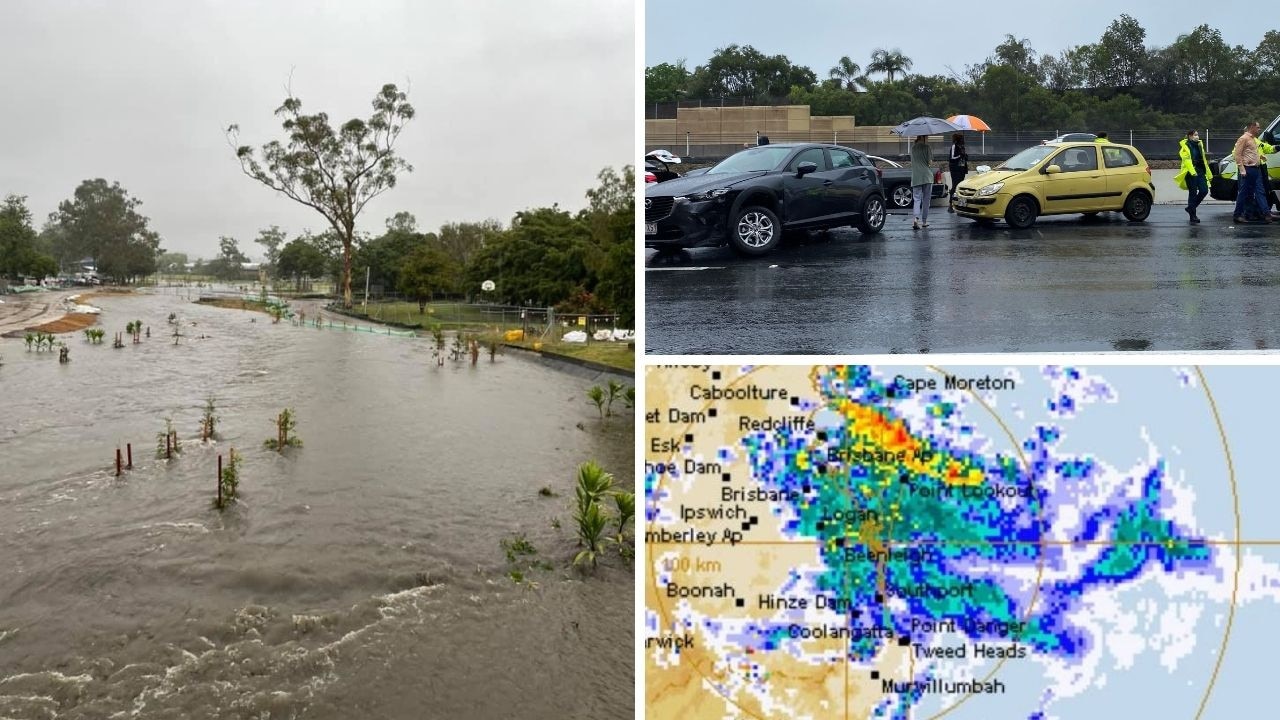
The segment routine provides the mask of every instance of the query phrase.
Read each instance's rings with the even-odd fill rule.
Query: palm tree
[[[862,74],[862,68],[847,56],[842,56],[836,65],[829,70],[829,78],[836,84],[848,90],[857,90],[864,84],[866,79]]]
[[[871,62],[867,67],[867,72],[882,72],[886,74],[888,82],[892,83],[896,73],[904,73],[912,68],[913,62],[898,49],[888,50],[877,48],[871,52]]]

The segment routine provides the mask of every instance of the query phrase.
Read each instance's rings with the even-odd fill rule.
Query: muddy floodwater
[[[97,297],[108,336],[93,347],[80,334],[64,336],[72,362],[59,366],[57,354],[28,352],[22,340],[0,339],[0,683],[0,718],[628,718],[633,716],[633,570],[616,552],[590,577],[567,568],[576,550],[570,506],[577,464],[593,458],[633,491],[633,418],[627,409],[602,424],[584,392],[602,379],[513,354],[435,367],[428,340],[275,325],[263,314],[195,305],[172,295]],[[221,513],[214,509],[216,455],[232,447],[242,454],[240,502]],[[522,532],[553,568],[527,571],[531,583],[513,583],[499,541]],[[281,408],[293,407],[304,447],[279,455],[262,447]],[[168,463],[155,459],[156,435],[171,416],[184,442],[180,457]],[[206,446],[196,437],[203,404],[215,395],[220,439]],[[151,328],[151,338],[113,350],[111,337],[135,317]],[[132,442],[135,468],[117,479],[112,465],[115,449]],[[166,317],[177,311],[185,337],[174,347]],[[544,485],[558,496],[540,497]]]

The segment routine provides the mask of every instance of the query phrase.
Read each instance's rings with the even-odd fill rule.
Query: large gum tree
[[[373,99],[373,115],[366,120],[353,117],[335,130],[326,113],[302,114],[302,102],[290,93],[274,114],[281,117],[287,140],[267,142],[256,151],[252,147],[238,144],[239,126],[233,124],[227,130],[227,135],[245,174],[294,201],[314,209],[326,219],[341,241],[343,250],[342,292],[344,307],[352,307],[351,270],[356,220],[369,201],[395,185],[397,174],[412,171],[412,166],[395,154],[394,145],[405,125],[415,115],[406,95],[393,84],[385,84]]]

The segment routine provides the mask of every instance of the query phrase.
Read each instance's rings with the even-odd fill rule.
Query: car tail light
[[[1146,172],[1149,176],[1151,174],[1152,170],[1152,169],[1148,164],[1146,168]]]
[[[942,174],[941,170],[935,170],[934,181],[935,184],[942,184]]]
[[[646,184],[651,183],[656,183],[657,181],[656,175],[650,172],[646,172],[645,176],[645,180]]]

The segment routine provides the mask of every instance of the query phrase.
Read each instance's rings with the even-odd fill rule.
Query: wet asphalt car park
[[[865,236],[848,228],[796,237],[766,257],[741,257],[726,247],[691,249],[674,255],[646,250],[645,295],[646,352],[661,354],[794,354],[1095,351],[1215,351],[1280,349],[1280,224],[1234,225],[1229,204],[1201,205],[1201,225],[1190,225],[1181,205],[1155,206],[1146,222],[1129,223],[1117,212],[1090,219],[1075,215],[1042,218],[1030,229],[1014,230],[1000,224],[984,227],[934,206],[928,229],[912,231],[910,214],[892,214],[881,233]]]

